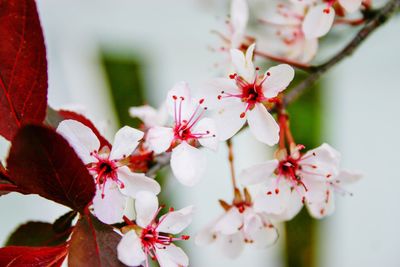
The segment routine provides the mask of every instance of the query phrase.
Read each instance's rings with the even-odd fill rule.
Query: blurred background
[[[291,109],[293,128],[298,140],[311,148],[325,140],[343,153],[342,167],[363,171],[365,178],[349,189],[355,196],[337,197],[337,209],[333,216],[318,222],[312,220],[303,212],[291,223],[279,226],[282,237],[276,245],[265,250],[248,249],[236,260],[224,259],[215,247],[196,247],[192,238],[186,246],[192,266],[273,266],[302,266],[345,267],[400,266],[400,207],[400,175],[398,171],[400,143],[399,105],[400,89],[397,76],[400,72],[400,20],[397,16],[371,36],[352,57],[330,71],[314,90],[302,97]],[[158,106],[176,81],[187,80],[194,90],[206,80],[221,74],[213,65],[221,59],[209,48],[218,46],[219,40],[211,31],[224,29],[230,2],[226,0],[172,0],[166,1],[146,0],[39,0],[38,4],[46,41],[49,67],[49,103],[54,108],[72,108],[80,110],[97,123],[110,139],[120,125],[134,125],[138,122],[129,118],[128,107],[144,103]],[[222,212],[217,199],[232,200],[226,149],[222,144],[217,154],[208,153],[209,163],[207,173],[198,186],[190,188],[179,185],[175,179],[166,179],[163,197],[177,209],[193,203],[196,207],[196,214],[189,234],[194,234]],[[0,198],[0,243],[4,243],[15,227],[29,220],[52,221],[66,212],[66,208],[38,197],[10,194]],[[233,139],[237,171],[269,158],[273,150],[256,142],[246,130]],[[343,45],[355,32],[342,30],[324,41],[321,57],[327,57]],[[1,160],[6,158],[9,144],[1,138],[0,143]],[[265,6],[268,2],[249,0],[252,10],[261,2]]]

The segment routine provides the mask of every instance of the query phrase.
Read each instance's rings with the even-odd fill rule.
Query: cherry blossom
[[[339,185],[348,183],[353,180],[357,180],[358,174],[350,175],[348,171],[341,174],[339,169],[340,157],[340,153],[327,144],[324,144],[319,147],[309,151],[303,154],[299,151],[305,147],[300,145],[296,146],[292,146],[290,155],[286,153],[286,150],[278,150],[276,159],[255,165],[243,171],[241,176],[243,185],[248,185],[264,183],[264,190],[254,199],[254,210],[261,212],[265,212],[268,216],[277,220],[291,220],[300,210],[305,202],[312,217],[321,218],[330,214],[333,209],[333,189],[339,189]]]
[[[174,211],[172,209],[166,214],[162,216],[157,220],[157,216],[162,208],[159,206],[157,197],[153,194],[147,191],[142,191],[137,194],[137,198],[135,203],[136,215],[136,219],[135,223],[127,220],[128,226],[122,228],[124,235],[117,247],[118,259],[125,264],[129,266],[138,266],[144,263],[146,267],[150,266],[149,261],[149,257],[154,260],[157,260],[161,267],[185,266],[189,266],[189,259],[182,249],[174,245],[174,241],[189,239],[189,236],[183,235],[179,237],[172,237],[182,232],[192,221],[193,206],[189,206],[180,210]]]
[[[211,81],[206,85],[210,100],[215,103],[211,106],[217,109],[215,119],[219,136],[222,141],[229,139],[240,130],[247,120],[250,129],[256,139],[271,146],[277,143],[279,139],[279,127],[274,118],[267,110],[264,104],[274,100],[277,95],[287,87],[294,77],[294,72],[293,68],[286,64],[281,64],[267,70],[264,75],[259,75],[258,68],[255,68],[252,61],[255,44],[253,44],[247,50],[245,54],[236,49],[231,49],[231,54],[232,62],[237,72],[229,76],[231,78],[218,78]]]
[[[278,236],[277,230],[271,223],[264,213],[255,211],[250,196],[246,189],[245,191],[246,199],[242,198],[238,190],[236,190],[235,199],[231,205],[223,201],[219,201],[225,210],[225,212],[197,234],[195,241],[197,245],[202,246],[211,244],[215,242],[218,246],[223,254],[230,258],[237,258],[243,250],[245,244],[251,244],[258,248],[264,248],[272,244],[277,240]]]
[[[191,98],[189,86],[186,82],[179,82],[168,92],[167,99],[167,109],[169,113],[174,119],[172,127],[155,126],[149,129],[146,138],[149,148],[157,154],[172,150],[171,157],[171,166],[174,176],[183,184],[187,186],[192,186],[196,184],[202,176],[205,169],[206,161],[205,155],[197,148],[198,144],[216,151],[218,145],[218,141],[216,127],[215,123],[212,119],[203,117],[207,109],[203,99],[198,100]]]
[[[306,38],[303,32],[302,26],[307,9],[307,6],[303,4],[280,2],[260,21],[272,27],[275,38],[268,37],[270,38],[263,38],[258,40],[258,46],[264,51],[270,51],[275,55],[300,63],[309,63],[316,55],[318,48],[318,38]]]
[[[137,193],[143,190],[147,190],[157,195],[160,191],[160,185],[154,180],[147,177],[142,173],[132,173],[128,167],[124,165],[124,160],[135,150],[143,136],[143,132],[127,126],[123,127],[116,133],[112,148],[106,147],[100,147],[100,143],[98,139],[91,129],[79,122],[74,120],[64,120],[58,125],[57,132],[64,136],[88,168],[89,172],[93,175],[97,189],[93,202],[94,213],[103,222],[110,224],[122,221],[122,218],[130,197],[135,198]]]

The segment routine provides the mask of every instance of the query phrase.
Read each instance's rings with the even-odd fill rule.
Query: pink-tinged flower
[[[278,3],[271,13],[266,16],[261,21],[271,27],[275,36],[275,39],[270,37],[264,40],[258,40],[258,47],[262,47],[262,51],[271,51],[274,55],[300,63],[309,63],[316,55],[318,48],[318,38],[305,38],[302,28],[303,21],[308,7],[303,4],[283,3]]]
[[[224,214],[220,216],[197,234],[195,241],[197,245],[202,246],[216,243],[225,257],[234,258],[238,257],[243,250],[245,244],[250,244],[257,248],[264,248],[274,243],[278,237],[278,233],[276,229],[262,212],[257,212],[253,209],[253,205],[247,192],[246,200],[237,197],[237,193],[232,205],[227,204],[226,202],[220,201],[225,210]]]
[[[134,173],[125,165],[127,157],[135,150],[143,136],[143,132],[127,126],[123,127],[116,133],[112,148],[106,147],[100,147],[100,143],[98,139],[91,129],[79,122],[74,120],[64,120],[59,125],[57,130],[70,144],[88,168],[89,172],[93,175],[97,189],[96,194],[93,200],[93,206],[95,215],[102,221],[109,224],[120,222],[127,207],[128,197],[135,197],[139,191],[146,190],[158,194],[161,188],[157,182],[141,173]]]
[[[267,70],[264,75],[259,75],[258,68],[255,68],[252,61],[255,43],[247,49],[246,54],[236,49],[231,49],[231,55],[233,64],[236,70],[235,74],[230,75],[230,79],[226,78],[215,79],[207,84],[210,100],[214,102],[213,107],[217,109],[215,119],[220,140],[227,140],[237,133],[247,121],[250,129],[256,139],[271,146],[277,143],[279,139],[279,127],[274,118],[268,111],[264,105],[276,97],[282,91],[287,87],[294,77],[294,72],[293,68],[286,64],[281,64]]]
[[[333,209],[333,193],[332,189],[337,185],[348,183],[352,178],[355,180],[353,176],[341,174],[339,170],[340,154],[328,144],[324,144],[319,147],[309,151],[304,154],[299,153],[303,146],[292,147],[291,152],[288,156],[284,149],[277,152],[277,160],[273,160],[253,166],[243,171],[241,176],[243,185],[248,185],[266,183],[262,193],[258,195],[254,201],[254,210],[264,212],[270,217],[276,220],[291,220],[300,210],[305,202],[312,217],[321,218],[331,213]]]
[[[218,146],[218,142],[215,123],[211,118],[204,118],[204,114],[208,108],[204,106],[204,99],[196,100],[191,98],[189,88],[187,82],[179,82],[168,92],[166,105],[169,113],[174,119],[173,127],[168,127],[156,126],[149,129],[146,137],[146,141],[150,149],[158,154],[172,149],[171,158],[171,167],[174,175],[181,183],[187,186],[192,186],[196,184],[202,176],[205,170],[206,160],[205,155],[197,148],[198,144],[216,151]]]
[[[144,128],[147,129],[156,126],[165,126],[168,120],[168,114],[165,105],[162,105],[158,110],[148,105],[142,105],[144,106],[132,107],[129,110],[129,112],[130,116],[134,118],[139,118],[144,124]]]
[[[150,266],[149,263],[149,257],[154,260],[157,260],[161,267],[180,267],[189,265],[189,259],[182,249],[174,245],[174,241],[189,239],[189,236],[183,235],[179,237],[173,237],[180,233],[191,223],[192,219],[193,207],[191,206],[175,211],[171,210],[166,214],[162,216],[157,220],[157,216],[161,209],[158,204],[158,200],[156,196],[150,192],[142,191],[137,194],[137,199],[135,203],[136,215],[136,223],[128,222],[128,225],[122,229],[125,233],[117,247],[118,259],[125,264],[129,266],[141,266],[144,262],[146,267]]]

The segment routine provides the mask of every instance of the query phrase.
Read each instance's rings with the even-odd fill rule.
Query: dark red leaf
[[[110,147],[111,149],[111,145],[108,141],[108,140],[103,137],[93,123],[88,119],[84,116],[78,113],[72,111],[64,110],[59,110],[59,115],[64,119],[72,119],[80,122],[91,129],[100,141],[101,147],[106,146]]]
[[[15,267],[53,267],[60,266],[67,254],[67,245],[64,245],[56,247],[32,247],[12,246],[8,247],[0,248],[0,266]]]
[[[47,102],[47,70],[46,53],[43,35],[36,7],[35,1],[31,0],[0,0],[0,107],[0,132],[6,139],[11,140],[21,125],[27,123],[41,123],[45,117]]]
[[[77,224],[72,235],[70,242],[68,261],[69,267],[88,267],[97,266],[101,267],[122,266],[126,266],[120,262],[117,257],[117,246],[121,238],[113,229],[112,227],[101,222],[92,215],[86,215],[80,219]]]
[[[58,233],[54,231],[52,224],[44,222],[29,222],[22,225],[15,230],[10,236],[6,243],[6,246],[28,246],[32,247],[51,246],[55,246],[63,244],[67,240],[73,230],[71,226],[63,232]]]
[[[80,159],[66,140],[52,129],[43,126],[33,125],[27,125],[20,129],[13,140],[7,163],[11,181],[23,190],[30,193],[37,194],[43,197],[65,205],[77,211],[82,211],[93,198],[95,193],[95,187],[93,179]]]

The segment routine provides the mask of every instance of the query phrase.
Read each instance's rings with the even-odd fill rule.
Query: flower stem
[[[227,140],[228,152],[228,159],[230,168],[231,176],[231,180],[234,192],[237,188],[236,178],[234,164],[234,160],[233,145],[231,139],[229,139]]]

